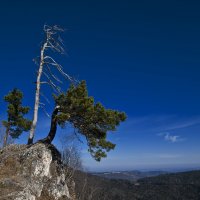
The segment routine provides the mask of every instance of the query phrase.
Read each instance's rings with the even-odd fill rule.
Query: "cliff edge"
[[[72,200],[71,194],[71,190],[75,189],[69,189],[72,184],[72,180],[67,180],[64,171],[61,160],[60,154],[56,148],[52,145],[46,145],[42,143],[37,143],[31,146],[23,145],[10,145],[6,148],[0,149],[0,200]]]

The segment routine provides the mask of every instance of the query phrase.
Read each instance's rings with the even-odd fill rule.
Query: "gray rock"
[[[60,154],[57,150],[53,145],[46,145],[42,143],[37,143],[31,146],[21,145],[11,145],[5,148],[0,150],[0,200],[53,200],[71,200],[70,193],[66,178],[62,164]]]

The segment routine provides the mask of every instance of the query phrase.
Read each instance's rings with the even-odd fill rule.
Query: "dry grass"
[[[25,148],[24,147],[16,145],[9,145],[9,146],[4,148],[0,150],[0,199],[3,199],[4,197],[5,196],[10,194],[10,193],[18,191],[22,189],[20,185],[19,184],[19,178],[17,175],[22,172],[20,172],[20,163],[17,154],[21,148]]]

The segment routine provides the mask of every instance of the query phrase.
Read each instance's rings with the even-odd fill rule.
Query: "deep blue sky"
[[[1,98],[15,86],[24,91],[24,104],[32,107],[34,103],[34,84],[36,67],[32,61],[38,55],[43,37],[42,29],[44,24],[58,24],[67,29],[63,37],[68,56],[55,56],[68,73],[81,80],[86,79],[88,86],[89,94],[94,96],[96,100],[101,102],[107,107],[125,111],[129,119],[109,138],[117,144],[116,150],[110,153],[107,158],[100,164],[94,162],[85,151],[84,145],[82,152],[85,165],[89,170],[125,169],[186,166],[200,166],[200,80],[200,3],[196,1],[130,1],[126,0],[122,1],[107,0],[95,1],[74,1],[60,0],[54,1],[9,0],[0,2],[0,22],[1,26],[0,39],[0,63],[1,69],[0,78],[1,82],[0,89]],[[41,111],[37,132],[37,138],[43,137],[48,131],[49,122]],[[5,105],[1,99],[0,104],[0,111],[1,119],[5,117]],[[27,134],[19,140],[25,142]],[[53,104],[46,109],[50,112]],[[43,92],[47,92],[44,87]]]

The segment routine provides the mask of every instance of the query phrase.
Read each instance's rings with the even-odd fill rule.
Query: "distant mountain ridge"
[[[145,171],[145,172],[137,170],[132,170],[134,171],[121,171],[105,172],[91,173],[92,175],[99,176],[104,178],[113,179],[119,179],[132,181],[136,181],[143,178],[157,176],[163,174],[167,174],[170,172],[164,171]]]

